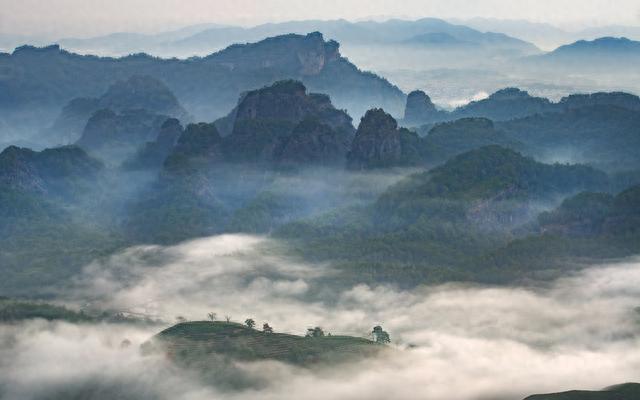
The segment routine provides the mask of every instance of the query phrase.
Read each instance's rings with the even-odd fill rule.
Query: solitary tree
[[[308,328],[307,331],[306,337],[321,337],[325,336],[323,329],[320,327],[316,327],[312,328]]]
[[[383,344],[387,344],[391,342],[389,334],[385,331],[383,329],[381,326],[376,326],[373,328],[372,335],[375,342]]]
[[[188,320],[182,316],[177,316],[176,319],[177,322],[180,323],[184,323]]]
[[[214,321],[217,319],[217,314],[213,312],[211,312],[207,314],[209,320]]]
[[[263,326],[263,332],[268,333],[273,333],[273,329],[268,323],[264,323]]]
[[[245,320],[245,324],[248,328],[253,329],[255,326],[255,321],[253,319],[249,318]]]
[[[231,319],[231,316],[226,315],[225,318],[226,322],[229,323]]]

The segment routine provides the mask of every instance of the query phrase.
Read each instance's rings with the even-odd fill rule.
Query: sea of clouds
[[[156,326],[117,324],[93,324],[77,325],[61,322],[31,321],[16,325],[0,326],[0,394],[3,399],[109,398],[154,399],[412,399],[456,400],[487,399],[522,399],[529,394],[574,389],[597,389],[617,383],[640,380],[640,260],[632,259],[599,266],[539,287],[494,287],[454,284],[400,290],[392,286],[339,286],[339,272],[330,265],[309,264],[279,255],[280,243],[259,236],[225,235],[195,240],[171,247],[151,246],[135,247],[87,266],[72,288],[60,293],[60,301],[75,307],[95,307],[147,314],[167,322]],[[220,374],[241,374],[248,383],[244,389],[230,389],[202,379],[191,371],[180,370],[160,356],[142,356],[138,346],[180,316],[190,320],[203,320],[210,311],[238,322],[250,317],[260,324],[267,321],[276,331],[303,334],[309,326],[320,326],[333,333],[367,336],[374,325],[381,324],[390,334],[396,350],[379,357],[333,368],[309,369],[270,362],[247,363],[220,367]],[[132,346],[121,346],[124,339],[130,340]]]

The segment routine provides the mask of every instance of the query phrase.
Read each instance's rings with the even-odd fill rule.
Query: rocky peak
[[[298,76],[311,76],[319,74],[323,71],[327,64],[341,59],[338,42],[332,41],[325,41],[322,34],[318,32],[313,32],[306,35],[290,34],[268,38],[257,43],[233,45],[220,52],[205,58],[209,62],[214,63],[230,70],[252,70],[260,68],[270,68],[288,72]],[[249,56],[251,62],[247,63]]]
[[[323,123],[335,128],[352,131],[351,119],[347,113],[334,108],[329,97],[321,94],[307,94],[306,88],[301,82],[292,80],[278,81],[270,86],[249,92],[243,95],[236,109],[231,113],[234,117],[233,135],[252,134],[257,133],[257,130],[266,128],[265,124],[277,124],[282,134],[290,132],[292,128],[306,118],[313,117],[321,119]]]
[[[408,95],[405,109],[404,120],[405,123],[411,125],[420,125],[428,122],[432,120],[434,116],[438,114],[438,111],[428,95],[424,92],[420,90],[417,90],[412,92]]]
[[[358,128],[349,153],[347,157],[348,161],[348,167],[352,169],[363,169],[385,167],[415,165],[418,161],[418,146],[419,140],[416,134],[403,128],[399,129],[396,120],[382,109],[370,109],[363,117]]]

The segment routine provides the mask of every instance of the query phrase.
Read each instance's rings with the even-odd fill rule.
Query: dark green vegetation
[[[340,265],[347,276],[354,280],[393,281],[409,285],[419,282],[438,282],[450,280],[469,280],[500,282],[536,276],[540,270],[555,270],[561,257],[579,256],[584,247],[592,247],[586,254],[595,258],[628,253],[637,247],[633,241],[621,250],[618,236],[610,241],[601,243],[594,239],[587,244],[569,237],[562,241],[541,232],[533,221],[544,203],[549,207],[560,198],[580,191],[609,188],[606,174],[589,167],[541,164],[510,150],[496,146],[488,146],[455,157],[443,165],[427,172],[415,174],[388,189],[372,206],[342,209],[314,219],[287,224],[278,230],[277,235],[290,241],[303,256],[316,260],[330,260]]]
[[[43,319],[51,321],[56,320],[61,320],[69,322],[84,322],[95,321],[95,319],[83,313],[76,312],[61,306],[57,306],[45,303],[14,300],[6,298],[0,298],[0,322],[15,322],[33,319]]]
[[[640,169],[640,161],[635,150],[640,146],[640,98],[626,93],[596,93],[588,95],[571,95],[554,104],[546,99],[533,97],[517,89],[506,89],[495,93],[485,100],[473,102],[450,113],[423,111],[422,118],[413,111],[417,105],[408,103],[407,107],[413,121],[421,120],[425,125],[416,131],[423,137],[422,159],[427,163],[439,163],[461,152],[489,144],[496,144],[517,150],[545,162],[568,162],[589,164],[608,171],[627,171]],[[439,121],[453,121],[444,123]]]
[[[141,243],[170,244],[196,237],[229,232],[270,233],[283,240],[291,253],[313,261],[330,261],[342,269],[341,282],[394,282],[406,285],[454,280],[469,280],[499,283],[528,278],[554,277],[579,263],[635,254],[638,246],[635,188],[613,197],[623,181],[633,185],[635,175],[609,177],[605,173],[585,165],[543,164],[506,147],[520,147],[486,119],[467,119],[436,126],[425,139],[397,126],[393,118],[381,110],[372,110],[364,116],[347,155],[345,141],[353,132],[349,115],[332,107],[326,96],[307,94],[302,83],[286,81],[246,94],[228,118],[234,118],[233,130],[224,136],[214,123],[189,124],[184,131],[176,120],[166,121],[157,140],[146,144],[125,168],[151,169],[148,175],[121,170],[115,174],[74,146],[38,153],[10,147],[0,157],[4,169],[2,229],[10,240],[2,241],[2,261],[8,278],[2,283],[6,290],[18,291],[66,280],[87,263],[123,247]],[[412,175],[393,187],[357,189],[357,179],[348,177],[340,158],[344,156],[351,168],[376,168],[429,164],[421,156],[441,166]],[[51,175],[58,169],[40,167],[41,160],[59,153],[55,162],[66,167],[63,180]],[[559,205],[564,198],[584,191],[603,193],[592,199],[586,194]],[[376,185],[375,175],[362,174],[363,184]],[[538,214],[560,205],[560,209],[537,218]],[[282,152],[294,141],[296,151]],[[332,167],[315,171],[310,166]]]
[[[601,391],[585,391],[577,390],[559,393],[534,395],[527,397],[526,400],[632,400],[640,398],[640,384],[636,383],[627,383],[614,386],[604,389]]]
[[[355,129],[348,113],[335,107],[327,95],[309,92],[303,82],[288,79],[242,93],[229,114],[215,121],[185,124],[160,113],[185,115],[175,95],[155,78],[136,76],[111,85],[100,98],[72,100],[60,120],[79,118],[102,106],[90,116],[79,142],[90,154],[77,147],[63,147],[39,152],[11,147],[0,153],[0,230],[8,239],[0,242],[0,261],[6,274],[0,285],[7,293],[39,295],[44,286],[65,283],[87,263],[129,246],[148,243],[171,244],[198,237],[223,233],[270,234],[282,240],[286,251],[305,260],[330,261],[341,269],[340,282],[392,282],[409,286],[457,279],[497,283],[558,276],[562,270],[594,261],[638,253],[634,189],[618,193],[640,183],[639,98],[621,92],[570,96],[556,103],[510,88],[448,114],[437,110],[425,93],[414,92],[407,102],[408,119],[418,119],[425,113],[435,118],[466,117],[430,126],[424,137],[399,126],[392,116],[379,107],[366,112]],[[303,37],[291,35],[244,46],[235,46],[215,55],[178,64],[208,63],[260,78],[253,65],[266,60],[294,70],[306,82],[325,76],[328,70],[351,64],[339,57],[336,44],[314,34]],[[21,49],[9,58],[54,51],[53,56],[105,65],[125,65],[133,59],[146,66],[148,57],[113,60],[72,56],[58,50]],[[539,162],[565,159],[581,161],[581,165]],[[340,82],[351,79],[351,72],[337,72]],[[580,195],[563,203],[564,199],[582,192],[601,193]],[[323,60],[305,58],[311,50]],[[289,59],[293,48],[297,61]],[[152,61],[164,65],[175,61]]]
[[[190,366],[203,366],[217,356],[240,361],[275,360],[306,366],[311,366],[324,363],[333,363],[359,360],[364,357],[372,356],[385,349],[384,346],[366,339],[348,336],[328,336],[306,337],[288,334],[263,332],[237,323],[200,321],[196,322],[180,323],[161,332],[143,347],[149,350],[156,349],[164,352],[175,361]]]

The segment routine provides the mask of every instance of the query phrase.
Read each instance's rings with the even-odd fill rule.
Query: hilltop
[[[386,347],[369,340],[350,336],[337,336],[306,337],[289,334],[263,332],[234,322],[219,322],[198,321],[177,324],[161,332],[143,346],[146,351],[161,350],[176,362],[206,366],[206,360],[215,354],[229,359],[245,361],[275,360],[300,365],[309,366],[321,363],[329,363],[349,361],[375,355]]]
[[[640,384],[636,383],[626,383],[606,388],[600,391],[590,391],[576,390],[559,393],[532,395],[526,398],[525,400],[628,400],[640,398]]]

